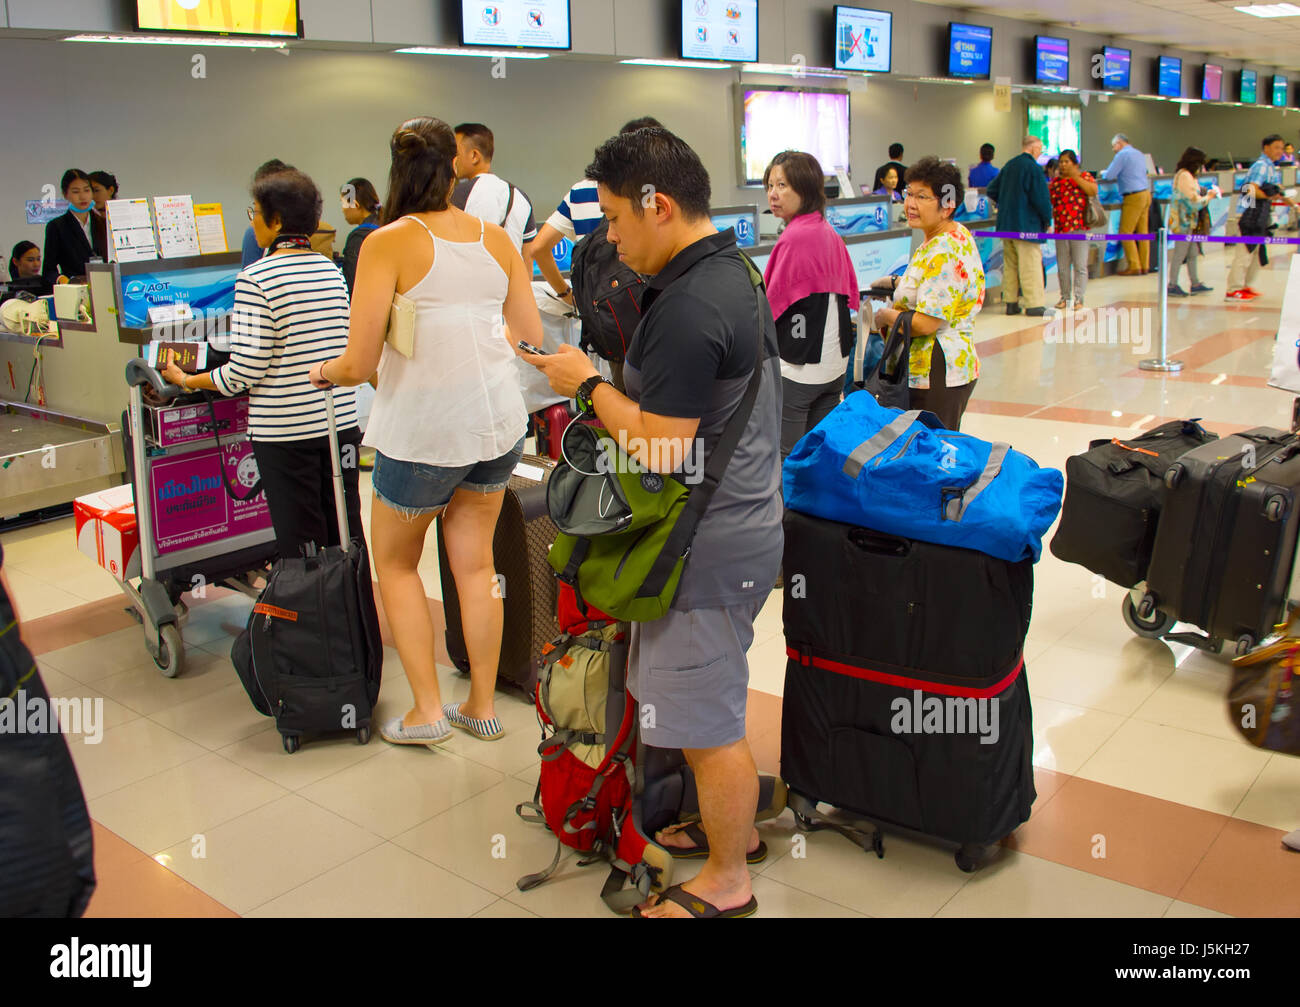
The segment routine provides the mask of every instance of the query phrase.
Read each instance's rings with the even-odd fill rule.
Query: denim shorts
[[[439,510],[447,505],[456,489],[460,488],[486,494],[503,490],[522,454],[524,441],[523,437],[508,453],[494,460],[454,467],[445,467],[391,459],[377,451],[372,476],[372,486],[377,497],[390,508],[407,517],[413,517]]]

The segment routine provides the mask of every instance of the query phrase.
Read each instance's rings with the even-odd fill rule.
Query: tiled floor
[[[537,769],[535,717],[526,701],[502,692],[497,705],[508,736],[493,744],[458,736],[445,750],[401,749],[343,738],[314,742],[288,757],[270,722],[252,711],[228,661],[229,642],[247,618],[249,600],[221,589],[194,601],[184,631],[189,657],[181,678],[161,678],[113,580],[74,550],[70,519],[3,535],[5,569],[23,620],[23,631],[52,693],[103,699],[104,729],[100,744],[69,739],[94,820],[99,884],[91,915],[226,916],[609,916],[598,898],[604,873],[568,858],[546,886],[521,894],[513,882],[548,863],[555,846],[545,830],[519,822],[514,805],[531,797]],[[974,875],[962,874],[942,848],[889,835],[882,861],[829,832],[797,837],[789,814],[760,827],[773,854],[753,871],[762,916],[1129,916],[1300,915],[1300,856],[1281,847],[1280,835],[1300,825],[1300,760],[1251,748],[1237,736],[1225,713],[1227,659],[1131,635],[1120,616],[1121,591],[1043,552],[1025,660],[1034,710],[1037,799],[1031,820],[1010,837],[999,859]],[[1120,345],[1045,341],[1044,328],[990,306],[977,325],[984,368],[964,426],[978,436],[1008,441],[1043,464],[1057,466],[1097,437],[1126,436],[1171,417],[1200,416],[1216,432],[1290,423],[1291,395],[1265,387],[1289,255],[1276,256],[1257,284],[1267,295],[1251,305],[1222,302],[1222,254],[1212,252],[1201,274],[1218,292],[1170,304],[1169,348],[1188,368],[1178,377],[1140,371],[1137,362],[1155,353],[1152,332],[1139,327]],[[778,771],[785,654],[778,595],[760,613],[751,653],[750,741],[761,769]],[[1090,285],[1088,303],[1136,307],[1140,326],[1154,302],[1155,280],[1110,278]],[[396,654],[387,649],[380,717],[404,713],[411,696]],[[435,550],[422,566],[432,610],[441,618]],[[468,691],[440,648],[444,692],[457,699]]]

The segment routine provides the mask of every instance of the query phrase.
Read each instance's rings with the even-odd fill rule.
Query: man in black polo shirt
[[[629,346],[625,369],[626,396],[601,380],[585,355],[569,345],[553,356],[524,358],[544,371],[558,394],[587,396],[602,424],[622,443],[635,448],[638,461],[659,472],[699,471],[742,398],[759,359],[761,322],[762,375],[758,396],[742,436],[697,531],[671,610],[660,620],[632,625],[628,685],[642,708],[654,708],[654,726],[641,729],[648,745],[682,749],[695,774],[708,856],[699,875],[640,909],[644,916],[745,916],[756,910],[746,861],[758,862],[765,851],[753,826],[759,781],[744,731],[748,673],[746,653],[753,639],[753,621],[777,577],[783,544],[780,466],[780,380],[775,325],[765,298],[759,299],[731,232],[718,233],[709,218],[710,183],[696,152],[663,128],[646,128],[612,138],[599,148],[585,176],[597,182],[600,205],[622,262],[650,279],[642,304],[642,319]],[[660,835],[663,845],[683,847],[682,832]]]

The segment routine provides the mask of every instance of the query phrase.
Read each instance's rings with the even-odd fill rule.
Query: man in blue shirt
[[[998,174],[1000,170],[991,163],[995,154],[995,147],[989,143],[983,143],[979,150],[980,162],[969,170],[968,185],[972,188],[978,188],[987,187]]]
[[[1267,236],[1269,232],[1272,199],[1281,194],[1282,175],[1275,163],[1284,150],[1283,137],[1272,133],[1262,140],[1260,157],[1252,164],[1242,185],[1237,207],[1240,233],[1244,235]],[[1260,295],[1250,285],[1255,279],[1261,265],[1267,263],[1265,246],[1256,244],[1234,244],[1233,258],[1229,272],[1225,299],[1248,300]],[[1294,208],[1296,204],[1287,197],[1281,196]]]
[[[1144,153],[1132,146],[1125,134],[1119,133],[1112,138],[1112,145],[1115,155],[1110,165],[1101,173],[1100,178],[1117,182],[1122,198],[1120,234],[1145,233],[1152,198]],[[1149,242],[1124,241],[1125,267],[1117,275],[1143,275],[1149,270]]]

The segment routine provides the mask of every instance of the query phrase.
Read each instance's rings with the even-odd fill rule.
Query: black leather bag
[[[911,328],[914,311],[908,310],[899,314],[884,341],[884,348],[873,372],[866,379],[863,387],[872,394],[881,406],[906,410],[910,408],[910,366]]]
[[[96,887],[91,824],[77,773],[64,735],[56,732],[24,733],[0,730],[0,917],[81,917]],[[0,585],[0,701],[49,704],[49,697],[31,653],[21,640],[12,604]]]

